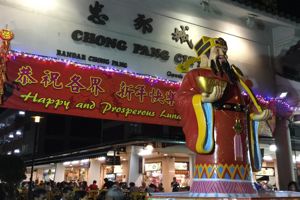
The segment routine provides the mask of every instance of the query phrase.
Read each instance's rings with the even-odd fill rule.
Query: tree
[[[19,156],[11,155],[0,155],[0,179],[2,183],[7,185],[8,191],[9,199],[14,199],[15,193],[16,188],[19,183],[26,178],[25,173],[25,169],[26,171],[25,165],[23,161]]]

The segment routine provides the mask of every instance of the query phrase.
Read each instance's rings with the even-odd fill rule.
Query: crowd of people
[[[156,192],[165,192],[162,182],[157,185],[152,183],[147,186],[145,182],[141,182],[141,186],[137,187],[134,182],[130,182],[128,186],[125,182],[117,183],[119,182],[113,182],[105,178],[102,187],[98,187],[97,181],[95,179],[92,184],[88,185],[86,181],[78,182],[73,181],[69,182],[59,182],[55,183],[54,181],[46,182],[41,181],[39,182],[32,183],[32,199],[37,200],[143,200],[146,196]],[[276,189],[268,183],[270,181],[264,176],[258,180],[255,184],[257,191],[275,191]],[[29,182],[23,182],[18,189],[16,197],[17,200],[28,200],[29,193],[28,195]],[[298,185],[295,181],[291,181],[288,185],[288,191],[299,191]],[[174,176],[172,183],[171,181],[172,192],[179,192],[179,184]],[[8,200],[5,196],[5,189],[4,185],[0,183],[0,200]]]
[[[150,195],[150,193],[157,192],[164,192],[164,189],[162,183],[158,184],[160,185],[150,184],[147,186],[145,182],[142,182],[141,186],[137,187],[133,181],[128,184],[124,182],[120,183],[111,181],[105,178],[102,187],[98,187],[97,181],[95,179],[92,184],[88,185],[86,181],[78,182],[73,181],[69,182],[57,182],[52,181],[48,182],[39,181],[32,183],[32,196],[34,200],[129,200],[133,199],[136,200],[140,200],[145,199],[145,195]],[[19,200],[27,200],[29,195],[28,192],[29,186],[29,182],[23,182],[18,189],[16,198]],[[0,198],[2,200],[7,200],[4,198]],[[5,196],[5,194],[2,195]]]
[[[271,185],[269,181],[269,176],[263,176],[259,178],[258,178],[254,184],[258,192],[269,192],[276,191],[278,190],[276,186],[277,185]],[[297,182],[295,181],[290,181],[287,186],[287,191],[289,191],[300,192],[299,186]]]

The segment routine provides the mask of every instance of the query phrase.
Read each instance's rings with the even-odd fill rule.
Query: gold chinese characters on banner
[[[14,36],[13,32],[6,28],[0,30],[0,70],[0,104],[2,104],[2,99],[4,92],[4,85],[7,80],[6,69],[6,63],[8,60],[8,53],[10,45],[10,41],[12,40]]]

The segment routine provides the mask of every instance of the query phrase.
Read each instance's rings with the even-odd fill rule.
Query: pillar
[[[173,180],[174,175],[175,177],[175,158],[173,157],[164,157],[162,160],[162,172],[163,176],[162,181],[165,191],[166,192],[172,192],[171,183]]]
[[[33,176],[33,181],[39,180],[37,181],[41,182],[39,181],[45,181],[43,176],[44,170],[43,168],[36,168],[35,170],[34,168],[35,174],[35,176]]]
[[[138,147],[134,146],[130,146],[127,148],[130,154],[129,158],[128,167],[128,183],[133,182],[138,186],[140,186],[142,181],[141,179],[142,167],[144,166],[143,163],[140,163],[140,159],[137,153],[138,153]]]
[[[96,159],[90,159],[90,166],[88,170],[88,181],[87,179],[88,185],[92,184],[95,179],[97,182],[98,187],[100,187],[99,182],[100,184],[100,161]]]
[[[288,122],[287,118],[283,117],[277,117],[276,122],[275,137],[275,141],[277,148],[276,154],[277,162],[278,173],[279,187],[280,190],[287,190],[287,186],[289,182],[295,180],[295,176],[293,168],[292,153],[290,134],[288,126]]]
[[[54,179],[55,182],[60,182],[64,181],[65,175],[65,165],[64,167],[63,163],[57,163],[56,165]]]

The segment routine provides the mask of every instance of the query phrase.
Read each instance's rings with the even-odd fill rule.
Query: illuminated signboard
[[[146,163],[145,166],[145,171],[156,171],[161,170],[161,163],[159,162],[157,163]]]
[[[256,173],[256,176],[275,176],[275,171],[273,167],[262,167],[260,171]]]
[[[188,163],[186,162],[175,162],[175,170],[188,170]]]

